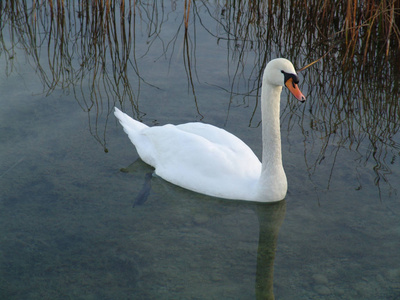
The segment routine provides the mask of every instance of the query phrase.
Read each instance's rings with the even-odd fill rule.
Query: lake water
[[[398,117],[399,100],[395,97],[384,114],[372,104],[369,111],[360,97],[371,97],[368,93],[352,95],[354,110],[338,110],[346,100],[341,88],[322,85],[318,75],[324,74],[326,82],[331,82],[327,64],[316,64],[300,74],[300,87],[308,99],[303,105],[283,90],[281,120],[283,159],[289,185],[286,200],[273,204],[262,204],[218,199],[194,193],[172,185],[157,177],[152,177],[150,194],[144,204],[132,206],[145,184],[146,174],[153,170],[140,161],[134,148],[112,114],[113,107],[117,106],[148,125],[200,121],[222,127],[241,138],[260,156],[261,148],[260,108],[257,91],[260,71],[264,65],[261,58],[290,57],[298,69],[309,62],[303,53],[296,58],[286,47],[270,41],[268,49],[250,47],[247,40],[235,40],[227,32],[229,14],[223,6],[198,1],[191,7],[187,34],[184,27],[184,2],[140,3],[122,23],[118,5],[113,16],[116,21],[91,18],[85,25],[84,13],[68,1],[65,23],[50,23],[50,8],[37,8],[37,24],[31,14],[26,23],[21,14],[2,12],[2,29],[0,62],[0,299],[273,299],[365,299],[400,299],[400,205],[398,188],[400,181],[400,139]],[[397,72],[389,82],[400,82]]]

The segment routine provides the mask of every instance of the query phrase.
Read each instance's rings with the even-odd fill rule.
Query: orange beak
[[[299,101],[303,102],[307,99],[305,97],[300,90],[297,84],[293,82],[293,78],[289,78],[285,83],[286,86],[289,90]]]

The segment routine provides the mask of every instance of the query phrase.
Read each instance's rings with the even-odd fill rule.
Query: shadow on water
[[[244,105],[252,107],[253,113],[249,121],[249,127],[259,126],[259,95],[263,69],[268,61],[278,55],[292,60],[298,69],[316,60],[322,60],[301,72],[303,79],[302,88],[308,99],[307,104],[300,107],[289,100],[282,112],[283,125],[289,130],[299,125],[303,133],[304,158],[311,179],[322,161],[329,161],[332,175],[338,153],[343,149],[350,149],[358,154],[359,165],[374,164],[375,184],[379,189],[382,182],[388,185],[392,193],[397,191],[390,183],[391,165],[398,159],[400,146],[398,137],[400,110],[399,98],[400,58],[399,6],[395,1],[366,5],[351,1],[338,3],[313,1],[307,4],[293,0],[284,2],[244,1],[214,2],[188,0],[183,3],[172,1],[145,2],[141,1],[57,2],[33,1],[29,2],[2,1],[0,5],[1,30],[0,35],[0,53],[6,63],[6,74],[13,73],[17,48],[22,49],[43,83],[43,93],[48,94],[57,88],[73,94],[78,103],[87,114],[91,133],[107,152],[107,130],[108,118],[114,105],[123,106],[139,120],[147,113],[140,109],[141,91],[144,85],[156,89],[160,89],[143,76],[141,65],[148,53],[157,49],[159,58],[169,60],[180,50],[186,74],[188,90],[192,93],[198,115],[202,120],[204,112],[200,112],[196,91],[200,85],[210,85],[226,92],[230,100],[226,115],[228,121],[230,105]],[[223,86],[200,82],[197,73],[197,36],[205,31],[218,45],[226,48],[229,85]],[[173,34],[164,29],[173,12],[177,29]],[[327,180],[327,190],[330,186],[330,176]]]

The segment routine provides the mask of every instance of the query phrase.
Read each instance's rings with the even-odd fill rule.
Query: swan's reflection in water
[[[279,230],[284,219],[286,208],[286,201],[285,200],[271,204],[258,204],[255,208],[258,217],[259,225],[259,238],[257,254],[257,265],[255,289],[256,293],[256,299],[274,299],[273,286],[273,280],[274,262]]]
[[[274,269],[274,262],[279,230],[283,222],[286,210],[286,200],[273,203],[258,203],[243,201],[226,200],[214,198],[188,191],[173,185],[158,177],[151,176],[152,168],[139,159],[126,168],[121,169],[123,172],[132,173],[142,177],[143,181],[137,184],[138,190],[134,197],[134,209],[143,209],[142,205],[146,206],[150,206],[152,201],[171,201],[171,205],[182,205],[182,201],[189,202],[183,205],[194,204],[189,211],[194,214],[199,213],[206,216],[205,218],[211,221],[219,218],[224,214],[231,214],[231,210],[238,211],[253,211],[258,220],[259,228],[259,234],[257,252],[257,265],[256,270],[249,270],[249,273],[255,273],[255,293],[256,299],[274,299],[273,285]],[[162,194],[162,199],[147,199],[155,193],[158,197]],[[166,210],[164,221],[168,222],[168,218],[172,217]],[[199,241],[208,239],[209,237],[199,237]],[[240,225],[230,230],[241,230]],[[222,244],[218,246],[225,249],[226,245]],[[183,212],[187,208],[182,208]],[[208,255],[213,255],[211,251]],[[202,208],[204,211],[199,212]],[[225,255],[233,255],[228,253]],[[221,225],[217,220],[218,225]]]

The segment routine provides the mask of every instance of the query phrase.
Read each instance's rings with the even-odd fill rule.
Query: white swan
[[[178,125],[169,125],[149,127],[144,124],[133,119],[116,108],[114,113],[133,144],[142,160],[155,168],[155,173],[169,182],[190,190],[208,195],[222,198],[264,202],[278,201],[285,198],[287,190],[287,179],[282,165],[280,123],[280,97],[282,86],[286,85],[295,97],[302,102],[306,99],[297,86],[299,81],[292,63],[286,59],[278,58],[269,62],[264,71],[261,94],[262,126],[262,140],[263,144],[262,159],[262,164],[250,148],[240,139],[224,130],[211,125],[200,123],[189,123]]]

